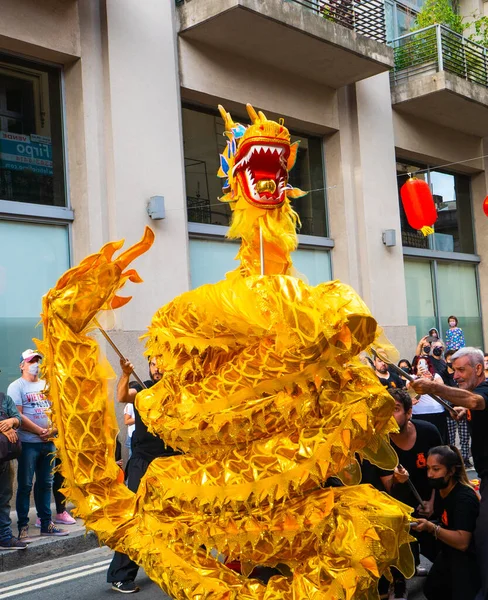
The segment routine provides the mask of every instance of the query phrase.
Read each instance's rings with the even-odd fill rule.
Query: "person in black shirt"
[[[435,491],[435,514],[439,524],[419,517],[412,529],[419,532],[426,532],[436,539],[434,555],[429,557],[434,563],[430,571],[424,587],[424,594],[428,600],[473,600],[476,596],[481,584],[473,541],[473,536],[479,511],[479,501],[467,478],[460,452],[455,446],[439,446],[430,450],[427,460],[427,467],[429,482]]]
[[[434,492],[428,483],[427,472],[427,457],[430,449],[442,443],[440,434],[436,427],[430,423],[423,421],[412,421],[412,400],[409,394],[403,389],[388,389],[395,401],[394,416],[400,430],[399,432],[390,434],[391,444],[398,456],[399,464],[393,472],[378,469],[381,482],[384,488],[391,496],[415,509],[414,514],[420,516],[428,518],[432,515],[434,508]],[[411,545],[417,567],[417,574],[425,574],[420,565],[419,544],[422,554],[431,553],[423,547],[431,542],[426,535],[420,533],[416,535],[419,542]],[[393,597],[397,599],[406,598],[406,582],[404,577],[398,570],[393,570]],[[408,478],[413,484],[424,502],[422,507],[407,482]]]
[[[482,592],[478,599],[488,599],[488,593],[488,384],[485,380],[483,351],[471,347],[466,347],[459,350],[452,356],[451,361],[454,372],[454,379],[459,387],[456,388],[425,379],[418,379],[411,383],[412,388],[418,393],[434,393],[451,402],[454,406],[459,418],[467,417],[471,435],[472,445],[471,449],[475,468],[481,481],[480,485],[481,503],[475,533],[475,542],[482,583]]]
[[[440,375],[446,385],[448,385],[447,378],[448,380],[447,366],[446,361],[443,356],[444,354],[444,343],[440,340],[436,340],[438,341],[432,342],[432,348],[431,352],[430,361],[436,373]]]
[[[379,355],[376,355],[373,363],[376,374],[379,380],[385,387],[392,388],[402,388],[406,385],[404,380],[395,373],[389,371],[387,365],[381,358]]]
[[[126,468],[127,476],[127,486],[131,491],[136,492],[142,479],[150,464],[155,458],[175,455],[181,453],[165,445],[161,439],[149,433],[134,405],[135,427],[131,441],[131,447],[132,453]],[[140,567],[126,555],[116,551],[107,572],[107,582],[112,584],[112,589],[124,593],[135,593],[139,590],[134,581]],[[133,366],[129,360],[121,359],[120,363],[122,370],[122,375],[117,386],[117,401],[124,403],[134,403],[137,393],[143,389],[139,383],[129,382],[130,376],[133,371]],[[162,379],[162,373],[159,369],[156,358],[152,357],[149,362],[149,371],[150,379],[144,382],[147,389]]]

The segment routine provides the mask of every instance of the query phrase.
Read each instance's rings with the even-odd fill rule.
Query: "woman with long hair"
[[[481,584],[473,540],[473,534],[479,511],[479,500],[468,479],[460,452],[454,445],[433,447],[429,452],[427,459],[427,472],[430,485],[436,492],[434,515],[438,522],[419,518],[413,528],[419,532],[424,531],[432,535],[435,541],[433,548],[433,555],[426,557],[434,561],[423,590],[427,600],[473,600],[480,589]]]

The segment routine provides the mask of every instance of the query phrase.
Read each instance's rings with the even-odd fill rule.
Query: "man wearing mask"
[[[150,464],[155,458],[175,455],[181,453],[165,445],[160,438],[149,433],[146,426],[141,419],[136,407],[134,406],[135,427],[131,439],[131,449],[132,453],[126,469],[127,475],[127,486],[132,492],[137,492],[139,484]],[[107,574],[107,582],[112,584],[112,590],[124,593],[137,593],[139,589],[135,582],[139,567],[136,563],[123,553],[115,552]],[[133,371],[133,366],[128,359],[120,359],[122,374],[117,386],[117,402],[134,404],[137,393],[143,389],[138,383],[133,382],[129,383],[130,377]],[[159,368],[156,357],[152,357],[149,362],[149,373],[150,379],[144,382],[145,387],[150,388],[162,379],[162,373]]]
[[[10,384],[6,394],[11,397],[22,417],[22,426],[18,433],[22,446],[22,453],[18,460],[18,471],[17,475],[18,485],[16,504],[20,542],[28,543],[32,541],[29,537],[29,516],[30,496],[35,474],[35,500],[37,513],[41,523],[41,536],[66,536],[68,532],[57,527],[53,524],[50,504],[52,488],[55,447],[50,439],[57,433],[52,427],[48,414],[51,404],[44,395],[45,381],[39,378],[39,363],[42,356],[30,348],[22,352],[20,365],[21,377]]]
[[[488,384],[485,380],[483,351],[472,347],[464,347],[453,354],[451,360],[454,373],[454,379],[459,387],[449,387],[437,382],[420,378],[411,383],[411,387],[419,394],[426,394],[433,393],[449,401],[455,406],[460,419],[467,416],[472,442],[472,454],[475,468],[481,481],[480,488],[481,500],[479,517],[476,525],[475,538],[476,548],[482,581],[482,594],[477,596],[477,600],[488,599],[488,434]]]
[[[449,376],[447,370],[447,366],[446,362],[443,357],[444,351],[444,343],[440,340],[438,340],[431,343],[431,353],[430,360],[436,373],[440,375],[446,385],[449,385]]]

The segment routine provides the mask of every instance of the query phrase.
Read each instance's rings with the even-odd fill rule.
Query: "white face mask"
[[[39,363],[36,362],[36,363],[29,364],[28,369],[28,373],[33,376],[37,376],[39,372]]]

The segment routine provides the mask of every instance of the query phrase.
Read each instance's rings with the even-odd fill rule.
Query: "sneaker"
[[[406,579],[400,579],[396,580],[391,584],[389,592],[389,600],[405,600],[408,598],[406,584]]]
[[[139,590],[139,588],[134,581],[120,581],[112,583],[112,590],[127,594],[132,593],[137,593]]]
[[[429,573],[429,568],[428,570],[425,566],[419,565],[416,568],[416,576],[421,577],[426,577]]]
[[[53,522],[51,522],[46,530],[41,529],[41,531],[40,535],[43,536],[66,536],[70,534],[67,530],[63,530],[55,526]]]
[[[40,518],[37,518],[35,523],[35,527],[40,529],[41,527],[41,522]]]
[[[19,550],[26,549],[28,545],[26,542],[21,541],[16,538],[12,536],[10,539],[4,540],[0,540],[0,550]]]
[[[28,525],[19,529],[19,533],[18,540],[21,542],[28,544],[32,542],[33,540],[29,535],[29,527]]]
[[[66,510],[61,513],[56,514],[56,515],[54,519],[54,523],[58,524],[71,525],[76,524],[76,521]]]

